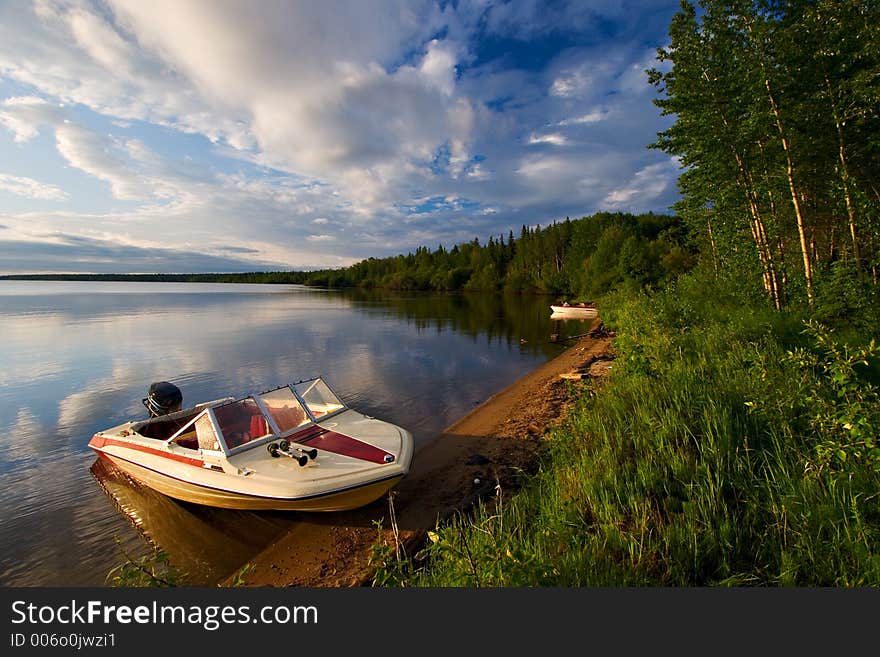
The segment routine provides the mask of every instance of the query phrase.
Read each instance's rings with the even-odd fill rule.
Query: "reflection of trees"
[[[489,342],[498,342],[524,349],[531,353],[551,355],[559,350],[548,341],[551,330],[548,297],[528,295],[506,295],[478,293],[432,293],[379,291],[358,289],[327,291],[327,295],[344,299],[351,303],[356,310],[372,315],[390,313],[412,324],[421,332],[449,330],[476,339],[484,335]],[[580,322],[573,322],[556,332],[572,334],[580,332],[583,326]]]

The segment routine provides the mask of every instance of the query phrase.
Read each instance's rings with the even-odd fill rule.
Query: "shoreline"
[[[521,474],[533,472],[544,443],[543,435],[563,418],[570,396],[566,380],[607,373],[611,336],[601,335],[581,337],[564,351],[496,393],[421,446],[414,455],[411,471],[392,491],[394,524],[387,496],[367,506],[350,511],[325,514],[303,514],[284,535],[249,560],[243,568],[221,581],[220,585],[269,586],[348,587],[367,585],[372,575],[369,563],[372,548],[380,537],[392,544],[397,539],[411,554],[437,522],[458,511],[464,511],[499,486],[505,489],[515,487]],[[590,334],[601,324],[597,318],[590,326]]]

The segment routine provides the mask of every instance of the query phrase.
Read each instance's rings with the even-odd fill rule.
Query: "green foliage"
[[[854,261],[839,261],[832,264],[817,286],[815,307],[812,316],[815,321],[861,331],[871,330],[880,324],[880,288],[865,280],[860,280]]]
[[[592,297],[621,285],[639,289],[660,287],[692,267],[695,259],[687,228],[676,217],[650,214],[599,213],[590,217],[553,223],[545,227],[523,227],[519,239],[510,234],[507,239],[490,237],[484,246],[477,240],[457,245],[448,251],[442,247],[433,252],[422,246],[413,253],[382,259],[372,258],[343,269],[304,273],[303,283],[318,286],[379,288],[401,290],[424,290],[553,294],[557,296]]]
[[[356,288],[410,291],[443,291],[535,293],[567,297],[591,298],[620,286],[636,289],[658,289],[691,268],[696,261],[695,248],[687,227],[677,217],[652,214],[600,213],[589,217],[553,223],[545,227],[523,227],[518,240],[510,233],[507,239],[490,237],[484,246],[477,240],[459,244],[448,250],[441,246],[433,251],[421,246],[413,253],[381,259],[370,258],[345,268],[307,272],[274,272],[231,274],[192,274],[12,276],[8,278],[44,278],[65,279],[203,282],[291,283],[332,288]]]
[[[251,563],[247,563],[234,573],[231,583],[231,586],[235,587],[239,587],[244,586],[246,581],[245,578],[250,571],[254,569],[254,565]]]
[[[850,331],[847,338],[812,323],[804,332],[805,311],[775,312],[736,281],[717,280],[711,270],[697,270],[682,277],[661,292],[632,292],[621,288],[601,300],[604,322],[618,332],[614,344],[617,354],[610,379],[600,386],[587,383],[563,425],[552,433],[539,473],[517,493],[485,503],[471,515],[460,515],[434,529],[423,552],[406,566],[397,565],[391,584],[422,586],[849,586],[880,585],[880,524],[876,438],[880,424],[880,399],[877,384],[880,367],[875,342]],[[860,323],[851,308],[846,326]]]
[[[679,158],[684,169],[678,181],[682,197],[675,210],[699,242],[701,254],[718,268],[729,268],[763,286],[774,305],[813,301],[813,289],[830,272],[843,273],[832,264],[844,261],[852,279],[863,281],[870,276],[876,289],[880,254],[880,115],[877,111],[880,86],[880,4],[858,0],[797,0],[774,2],[700,0],[700,10],[685,0],[670,26],[670,47],[658,50],[658,66],[648,74],[658,93],[656,104],[674,121],[653,146]]]
[[[148,553],[139,557],[134,556],[124,549],[122,542],[118,537],[113,537],[124,561],[109,571],[106,579],[114,587],[169,587],[178,586],[185,576],[176,569],[170,561],[169,556],[164,551],[154,548]]]
[[[845,471],[849,462],[859,459],[880,472],[880,445],[876,444],[880,436],[880,391],[868,378],[871,366],[878,367],[880,354],[873,338],[869,344],[854,348],[834,342],[831,331],[811,320],[804,331],[814,339],[817,350],[798,348],[787,353],[785,362],[794,366],[792,381],[797,385],[787,387],[786,397],[792,408],[797,409],[805,416],[816,443],[816,467],[819,471],[829,467]]]
[[[375,521],[380,537],[372,544],[367,566],[374,572],[371,584],[376,587],[391,586],[403,586],[407,582],[412,570],[410,561],[399,558],[394,546],[388,544],[382,540],[382,532],[381,521]]]

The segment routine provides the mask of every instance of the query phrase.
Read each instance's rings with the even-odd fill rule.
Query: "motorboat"
[[[574,304],[555,304],[550,306],[551,310],[551,319],[590,319],[595,318],[598,314],[598,310],[594,303],[583,302]]]
[[[168,382],[154,383],[143,402],[150,412],[149,419],[130,421],[93,434],[88,447],[142,484],[175,499],[221,508],[259,510],[338,511],[360,507],[377,500],[408,474],[414,450],[412,434],[402,427],[361,413],[347,406],[330,388],[320,376],[260,393],[237,398],[225,397],[180,410],[182,396],[176,386]]]

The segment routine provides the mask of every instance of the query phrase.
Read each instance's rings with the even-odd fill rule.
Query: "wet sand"
[[[516,486],[518,478],[535,470],[546,431],[561,420],[570,397],[570,382],[584,376],[602,376],[609,368],[611,338],[597,330],[596,337],[583,336],[559,355],[496,394],[421,447],[415,454],[410,474],[391,492],[398,539],[410,554],[423,541],[427,531],[455,511],[466,510],[480,497],[492,494],[498,484],[506,491]],[[381,540],[394,541],[388,497],[353,511],[323,514],[304,514],[285,534],[249,561],[249,567],[236,583],[248,586],[300,586],[349,587],[369,584],[372,574],[369,562],[372,547],[381,537],[376,523],[382,522]],[[590,329],[597,329],[601,323],[596,319]],[[223,584],[232,584],[234,578],[228,578]]]

